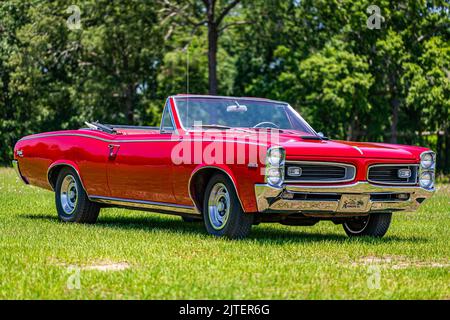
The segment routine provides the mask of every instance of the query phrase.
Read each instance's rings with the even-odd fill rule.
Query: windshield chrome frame
[[[320,137],[318,134],[304,118],[288,103],[286,102],[268,99],[262,98],[243,97],[223,96],[199,95],[177,95],[172,97],[177,115],[180,123],[181,129],[186,132],[203,132],[203,129],[189,129],[184,126],[183,121],[180,114],[177,102],[178,99],[185,99],[189,100],[191,98],[216,99],[234,99],[244,101],[259,101],[280,104],[285,106],[290,109],[290,111],[294,113],[305,125],[309,129],[310,129],[315,136]],[[240,127],[231,127],[231,129],[236,129]],[[294,129],[283,129],[286,130],[296,130]],[[252,129],[250,128],[241,128],[244,129]],[[222,130],[221,128],[216,130]]]
[[[309,129],[317,136],[320,137],[320,136],[315,130],[300,114],[289,104],[287,104],[287,107],[296,115],[300,118],[307,127]]]

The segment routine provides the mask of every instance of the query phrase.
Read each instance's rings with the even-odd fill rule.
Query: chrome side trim
[[[61,166],[66,166],[70,167],[75,171],[82,186],[87,195],[87,190],[84,185],[83,181],[79,172],[73,165],[66,163],[58,163],[56,164],[51,164],[47,171],[47,181],[53,191],[55,191],[50,181],[50,173],[52,169]]]
[[[24,137],[19,141],[23,141],[36,139],[51,137],[69,136],[73,136],[89,138],[102,141],[105,142],[111,143],[115,142],[117,143],[134,142],[163,142],[172,141],[169,139],[141,139],[143,140],[135,139],[126,140],[116,139],[108,139],[95,136],[87,134],[79,133],[53,133],[51,134],[40,134]]]
[[[59,163],[55,165],[51,165],[47,171],[47,176],[48,182],[52,189],[54,190],[49,178],[51,169],[60,166],[67,166],[73,168],[77,175],[85,192],[90,200],[95,202],[111,204],[126,207],[133,207],[146,209],[161,210],[166,211],[175,210],[181,213],[199,214],[195,206],[189,206],[167,203],[149,201],[117,198],[100,196],[93,195],[93,197],[87,193],[87,190],[84,185],[79,172],[73,165],[65,163]]]
[[[286,183],[325,183],[323,184],[336,183],[349,182],[354,180],[356,176],[356,168],[354,165],[350,164],[334,162],[329,162],[309,161],[286,161],[286,166],[290,165],[291,164],[301,164],[322,165],[329,165],[342,167],[346,169],[346,176],[349,167],[353,169],[353,174],[351,178],[334,180],[327,181],[313,180],[285,180]]]
[[[433,195],[434,190],[427,190],[420,187],[412,186],[384,186],[374,185],[367,182],[358,182],[353,184],[341,186],[310,186],[288,185],[279,188],[275,188],[265,184],[255,184],[255,193],[258,211],[262,213],[269,211],[280,213],[286,212],[289,213],[296,212],[341,213],[341,209],[340,200],[327,201],[319,200],[300,200],[282,196],[286,194],[290,195],[298,193],[319,193],[328,194],[332,193],[342,195],[367,195],[379,193],[406,193],[410,195],[409,200],[399,201],[375,201],[369,200],[369,204],[364,210],[364,212],[381,211],[397,211],[401,210],[414,211],[421,205],[418,199],[428,199]]]
[[[396,164],[378,164],[370,165],[367,170],[366,177],[367,181],[368,181],[374,184],[385,185],[406,186],[412,186],[417,185],[418,181],[419,173],[419,165],[417,164],[398,164],[394,163]],[[382,166],[387,166],[394,167],[399,166],[397,167],[402,167],[406,166],[411,167],[417,167],[416,174],[416,178],[414,183],[405,183],[385,182],[374,181],[370,179],[369,178],[369,173],[371,168],[378,167],[384,167]]]
[[[89,196],[89,199],[94,202],[109,204],[125,207],[132,207],[153,210],[173,211],[177,211],[181,213],[198,214],[198,213],[195,207],[168,203],[139,200],[109,197],[97,196]]]
[[[12,165],[15,171],[19,178],[23,183],[28,185],[29,183],[24,178],[21,174],[18,161],[16,160],[12,160]]]
[[[224,169],[214,166],[204,166],[194,170],[191,175],[188,182],[188,192],[189,196],[195,207],[198,213],[203,214],[197,206],[191,193],[191,182],[194,175],[204,169],[217,169],[221,171],[227,175],[232,183],[237,196],[242,209],[244,210],[244,207],[241,200],[235,184],[234,181],[228,172],[227,173]]]

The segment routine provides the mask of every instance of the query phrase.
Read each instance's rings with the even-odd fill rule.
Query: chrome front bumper
[[[286,185],[280,188],[275,188],[265,184],[259,184],[255,185],[255,192],[257,203],[258,211],[262,213],[317,213],[321,214],[325,213],[338,214],[358,214],[371,212],[390,211],[413,211],[417,209],[424,200],[430,198],[433,194],[435,190],[428,190],[415,186],[380,186],[364,182],[358,182],[350,185],[334,186],[310,186]],[[392,195],[398,194],[407,194],[408,198],[404,200],[396,199],[388,199]],[[386,196],[386,199],[380,201],[380,197]]]
[[[22,175],[20,171],[19,165],[17,160],[12,160],[12,165],[15,171],[19,178],[23,183],[28,184],[28,182]]]

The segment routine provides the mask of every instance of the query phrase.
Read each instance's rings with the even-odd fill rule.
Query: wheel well
[[[50,170],[48,172],[48,181],[53,190],[55,190],[56,186],[57,179],[61,170],[65,167],[71,167],[67,165],[57,165],[50,168]]]
[[[189,189],[190,195],[196,206],[200,212],[203,212],[203,205],[206,188],[209,181],[215,174],[222,174],[234,184],[233,182],[227,173],[221,169],[208,167],[195,172],[190,181]],[[237,194],[237,190],[235,189],[235,190]]]
[[[64,168],[70,168],[74,170],[77,174],[80,181],[84,189],[84,186],[78,171],[71,165],[67,164],[58,164],[51,167],[48,171],[48,181],[53,190],[55,190],[57,181],[60,171]]]

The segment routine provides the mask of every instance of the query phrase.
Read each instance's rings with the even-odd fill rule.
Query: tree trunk
[[[126,115],[127,121],[129,125],[133,125],[134,123],[134,85],[132,84],[128,84],[126,89],[125,98]]]
[[[218,26],[215,20],[215,1],[208,1],[209,4],[207,8],[208,32],[208,61],[209,83],[209,94],[216,95],[218,91],[217,74],[217,60],[218,36],[219,38],[218,30]]]
[[[209,25],[208,34],[208,38],[209,46],[208,50],[209,78],[209,94],[213,95],[217,95],[218,90],[217,73],[217,56],[218,36],[217,25]]]
[[[392,116],[391,131],[391,135],[390,142],[396,144],[397,142],[397,128],[398,124],[399,108],[399,103],[400,105],[398,98],[394,97],[391,101],[392,111]]]
[[[347,135],[346,140],[349,141],[354,141],[355,131],[355,118],[353,118],[348,126],[347,131]]]

